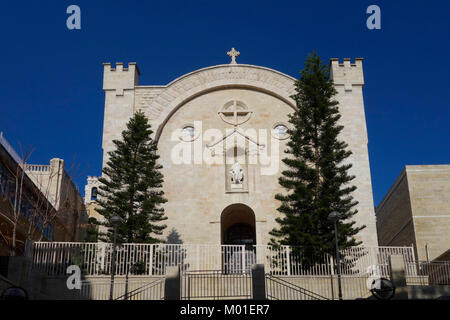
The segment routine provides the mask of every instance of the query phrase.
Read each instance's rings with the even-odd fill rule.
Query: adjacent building
[[[378,240],[380,246],[409,246],[413,243],[419,260],[450,260],[448,252],[450,248],[450,165],[417,165],[413,166],[406,166],[376,209]]]
[[[60,159],[52,159],[49,165],[30,165],[25,163],[0,133],[0,255],[10,255],[15,231],[16,254],[20,256],[24,251],[26,240],[45,241],[81,241],[84,236],[83,228],[87,221],[85,208],[81,196],[64,168],[64,161]]]
[[[53,158],[48,165],[40,165],[26,164],[26,172],[35,184],[50,202],[55,211],[54,216],[59,225],[55,232],[55,239],[61,239],[57,241],[81,241],[84,237],[85,226],[87,222],[87,214],[83,198],[80,194],[72,179],[77,173],[75,168],[65,169],[65,163],[63,159]]]

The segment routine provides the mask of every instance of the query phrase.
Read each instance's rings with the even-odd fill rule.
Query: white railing
[[[247,272],[254,263],[265,264],[265,272],[273,275],[294,276],[332,275],[336,273],[336,268],[334,260],[331,256],[325,255],[311,259],[305,259],[298,248],[288,246],[274,247],[263,245],[252,246],[230,245],[176,244],[123,244],[118,246],[115,267],[115,275],[164,275],[168,266],[180,266],[182,271],[197,270],[222,270],[228,274]],[[84,275],[99,275],[111,273],[112,245],[108,243],[35,242],[28,253],[32,258],[34,268],[51,275],[65,275],[68,265],[79,265]],[[414,262],[413,247],[359,247],[340,251],[343,258],[341,265],[341,273],[345,275],[363,275],[373,272],[374,266],[380,276],[388,275],[388,257],[392,254],[402,254],[405,258],[405,262]]]
[[[25,168],[27,170],[25,171],[36,173],[46,173],[50,171],[50,165],[41,165],[27,164]]]
[[[410,284],[425,285],[450,285],[450,261],[432,261],[434,262],[421,261],[417,262],[415,261],[405,263],[405,272],[407,280]]]
[[[374,273],[374,272],[381,276],[386,277],[390,275],[389,258],[392,255],[402,255],[404,258],[405,264],[415,261],[415,259],[413,247],[355,247],[348,249],[342,250],[341,253],[344,257],[344,262],[341,268],[342,274],[346,274],[348,275],[355,274]]]

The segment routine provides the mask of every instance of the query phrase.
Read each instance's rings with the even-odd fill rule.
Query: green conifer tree
[[[301,246],[294,250],[301,256],[304,267],[313,264],[316,257],[321,257],[324,253],[335,255],[334,226],[328,219],[328,215],[334,210],[342,214],[337,226],[340,248],[346,248],[361,244],[353,237],[366,226],[356,227],[351,218],[358,212],[354,208],[357,204],[351,194],[357,188],[350,183],[355,177],[348,174],[351,164],[345,161],[351,154],[346,143],[339,140],[339,135],[343,128],[339,123],[340,116],[338,104],[333,98],[337,93],[329,76],[329,69],[314,52],[305,62],[305,69],[301,71],[301,77],[295,83],[296,93],[291,97],[296,101],[297,109],[290,117],[289,121],[293,127],[287,131],[291,138],[287,143],[287,157],[282,160],[287,167],[279,179],[279,184],[286,189],[286,194],[278,194],[274,197],[282,203],[277,210],[282,214],[276,220],[279,225],[270,232],[272,245],[282,245]]]
[[[113,236],[110,218],[115,215],[121,217],[123,222],[117,227],[117,239],[119,243],[158,243],[163,242],[159,237],[167,226],[160,223],[167,218],[161,205],[167,201],[162,190],[163,176],[160,170],[162,166],[158,164],[157,145],[151,137],[152,131],[148,120],[142,112],[136,112],[127,124],[127,129],[122,132],[122,140],[112,140],[117,149],[109,153],[109,159],[103,170],[103,175],[100,180],[98,203],[101,207],[96,210],[107,220],[102,224],[108,227],[108,233],[102,237],[111,242]]]

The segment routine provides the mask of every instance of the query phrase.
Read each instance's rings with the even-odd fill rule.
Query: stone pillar
[[[171,267],[167,267],[166,271],[165,286],[164,291],[165,289],[165,300],[180,300],[181,287],[180,278],[180,271],[178,266],[169,266]]]
[[[253,264],[251,271],[252,279],[253,299],[256,300],[266,300],[266,294],[265,277],[264,264],[255,264],[254,266]]]
[[[408,294],[406,282],[405,264],[403,255],[392,255],[389,257],[391,276],[391,280],[395,288],[395,294],[393,299],[408,299]]]

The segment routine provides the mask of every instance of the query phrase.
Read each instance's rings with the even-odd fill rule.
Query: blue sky
[[[1,56],[0,99],[0,129],[15,148],[19,149],[18,143],[36,148],[31,159],[33,163],[46,164],[53,157],[63,158],[70,164],[75,160],[82,168],[76,182],[83,193],[86,175],[99,175],[101,171],[101,145],[104,99],[102,89],[102,62],[137,62],[141,71],[140,83],[145,84],[165,84],[185,73],[204,67],[229,62],[226,51],[235,46],[241,53],[237,62],[266,66],[296,77],[308,53],[315,49],[326,62],[332,57],[364,57],[365,87],[364,92],[375,205],[379,202],[405,165],[450,163],[449,53],[450,2],[446,0],[414,1],[220,1],[74,1],[22,1],[3,4],[0,13]],[[73,3],[81,7],[81,30],[71,31],[66,28],[66,8]],[[381,30],[367,30],[366,25],[366,9],[371,3],[381,7]]]

